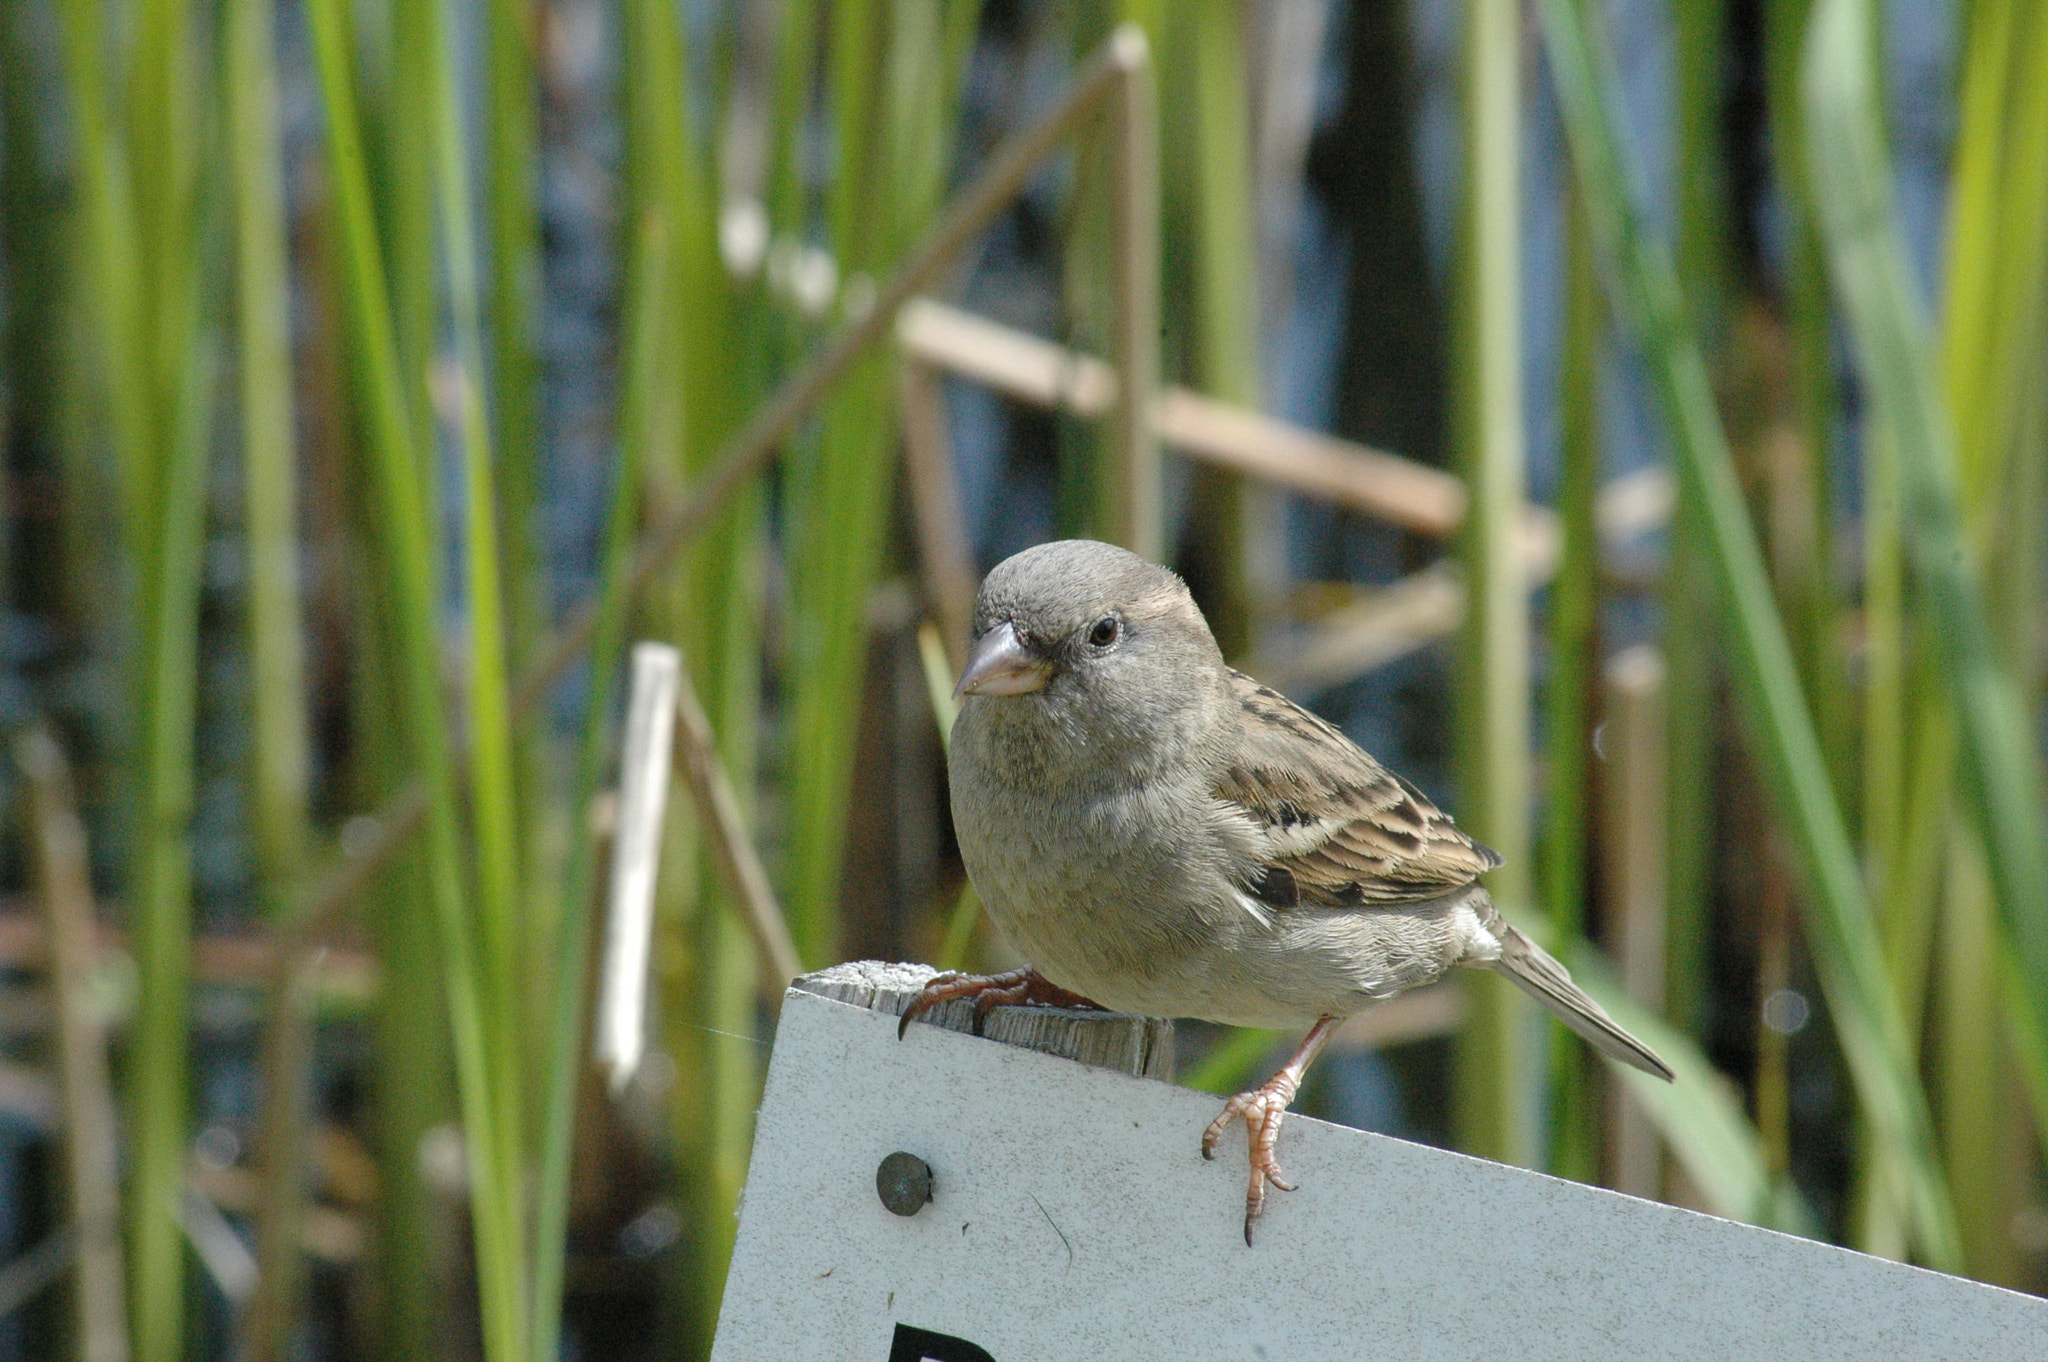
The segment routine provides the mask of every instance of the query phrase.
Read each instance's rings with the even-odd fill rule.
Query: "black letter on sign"
[[[991,1354],[969,1340],[897,1323],[888,1362],[996,1362]]]

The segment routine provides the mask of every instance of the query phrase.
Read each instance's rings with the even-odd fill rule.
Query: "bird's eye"
[[[1097,649],[1106,648],[1117,641],[1121,631],[1119,621],[1114,616],[1105,616],[1097,621],[1091,628],[1087,636],[1089,644]]]

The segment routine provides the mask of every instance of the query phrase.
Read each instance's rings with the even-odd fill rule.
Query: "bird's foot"
[[[1100,1004],[1053,984],[1031,966],[992,975],[969,975],[949,970],[933,976],[902,1013],[899,1025],[899,1040],[913,1020],[939,1004],[961,998],[975,999],[973,1034],[981,1035],[988,1013],[998,1005],[1037,1005],[1104,1010]]]
[[[1250,1171],[1243,1233],[1247,1246],[1251,1246],[1253,1224],[1262,1212],[1266,1184],[1284,1191],[1295,1191],[1295,1185],[1284,1178],[1274,1152],[1284,1116],[1297,1091],[1299,1078],[1285,1069],[1258,1089],[1234,1095],[1202,1134],[1203,1157],[1213,1160],[1217,1143],[1232,1122],[1241,1119],[1247,1128]]]
[[[1248,1248],[1251,1244],[1253,1224],[1262,1212],[1266,1184],[1287,1192],[1296,1188],[1283,1177],[1274,1152],[1285,1112],[1297,1093],[1306,1069],[1328,1040],[1340,1018],[1327,1014],[1315,1023],[1285,1065],[1261,1087],[1231,1097],[1220,1114],[1209,1124],[1202,1137],[1203,1157],[1213,1159],[1217,1143],[1231,1123],[1242,1118],[1247,1130],[1250,1171],[1243,1233]]]

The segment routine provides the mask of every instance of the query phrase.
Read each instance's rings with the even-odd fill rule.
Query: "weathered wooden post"
[[[2048,1302],[1498,1164],[1294,1117],[1282,1137],[1281,1157],[1301,1190],[1270,1199],[1254,1249],[1242,1241],[1242,1149],[1203,1161],[1198,1140],[1217,1099],[1155,1080],[1171,1061],[1169,1023],[1112,1015],[999,1008],[981,1039],[945,1027],[967,1027],[970,1005],[954,1003],[898,1040],[897,1014],[930,970],[868,963],[799,978],[782,1010],[713,1358],[904,1362],[1060,1362],[1075,1358],[1132,1359],[1586,1358],[2019,1359],[2044,1355]]]

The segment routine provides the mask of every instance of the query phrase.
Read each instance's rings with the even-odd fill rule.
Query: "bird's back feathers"
[[[1241,672],[1229,673],[1242,718],[1239,748],[1217,785],[1216,796],[1236,806],[1265,828],[1269,851],[1247,875],[1246,892],[1278,909],[1306,904],[1367,909],[1438,899],[1470,884],[1502,862],[1494,852],[1470,838],[1413,786],[1374,760],[1331,725]],[[1475,946],[1499,945],[1467,954],[1466,963],[1485,965],[1505,975],[1596,1048],[1618,1061],[1670,1081],[1673,1073],[1660,1057],[1620,1026],[1574,982],[1562,965],[1496,912],[1482,890],[1466,901],[1479,913]]]
[[[1435,898],[1468,884],[1501,863],[1498,856],[1469,837],[1419,791],[1373,759],[1330,724],[1238,671],[1229,673],[1240,721],[1233,748],[1215,783],[1214,796],[1240,809],[1265,831],[1266,852],[1247,877],[1247,890],[1277,908],[1306,903],[1337,907],[1416,902]]]

